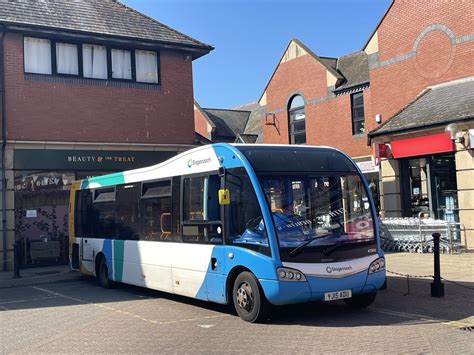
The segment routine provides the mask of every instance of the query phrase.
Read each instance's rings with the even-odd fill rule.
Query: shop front
[[[176,155],[177,151],[126,151],[33,149],[14,149],[14,196],[15,240],[21,244],[22,260],[22,266],[39,266],[68,263],[68,214],[69,192],[71,184],[74,180],[120,171],[133,169],[156,164]]]

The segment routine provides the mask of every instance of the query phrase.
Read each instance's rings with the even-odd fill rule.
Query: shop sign
[[[153,165],[168,159],[177,154],[173,151],[102,151],[80,150],[55,150],[33,149],[16,149],[14,153],[14,166],[15,170],[116,170],[128,170]]]
[[[27,210],[26,213],[26,217],[29,218],[36,218],[37,216],[37,211],[35,210]]]
[[[360,162],[356,162],[356,163],[361,171],[363,172],[361,173],[370,173],[379,172],[378,164],[377,166],[372,158],[371,160]]]
[[[448,134],[444,133],[436,134],[398,140],[391,141],[391,150],[393,157],[397,159],[400,158],[428,155],[441,153],[454,152],[454,145]]]

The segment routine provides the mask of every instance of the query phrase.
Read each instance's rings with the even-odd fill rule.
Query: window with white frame
[[[51,41],[46,39],[33,38],[29,37],[24,37],[24,64],[25,72],[29,73],[46,74],[52,74],[51,55]]]
[[[78,60],[78,50],[77,45],[73,44],[63,43],[56,43],[56,70],[58,74],[79,75]]]
[[[87,78],[106,79],[108,78],[107,63],[107,50],[105,46],[92,45],[88,44],[84,44],[82,47],[83,65],[83,76]]]
[[[152,51],[139,50],[135,50],[136,70],[136,82],[154,83],[158,83],[158,74],[157,53]]]
[[[130,80],[132,79],[131,58],[131,52],[126,50],[113,49],[111,50],[112,72],[112,79],[123,79]]]

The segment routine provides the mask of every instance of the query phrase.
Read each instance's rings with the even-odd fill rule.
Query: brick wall
[[[277,127],[270,125],[263,125],[263,143],[280,143],[285,144],[289,143],[287,107],[292,96],[297,93],[304,96],[306,102],[316,99],[322,100],[316,103],[310,103],[305,106],[307,144],[332,146],[342,150],[353,157],[370,155],[371,151],[367,145],[366,135],[352,136],[352,125],[350,95],[343,95],[327,99],[328,92],[326,74],[326,68],[313,57],[308,54],[280,64],[269,84],[266,91],[267,97],[267,112],[277,111],[276,116]],[[367,101],[368,89],[364,93],[364,101]]]
[[[383,121],[387,120],[415,98],[426,86],[474,75],[473,55],[474,51],[474,44],[472,20],[474,12],[471,1],[457,0],[450,1],[406,0],[396,0],[378,29],[378,53],[370,56],[370,88],[364,91],[364,105],[366,132],[379,127],[374,118],[376,114],[381,114]],[[305,55],[279,65],[266,90],[268,112],[276,111],[278,130],[273,125],[263,125],[263,143],[289,143],[287,104],[293,93],[300,93],[308,100],[322,97],[327,94],[326,69],[310,55]],[[307,138],[309,144],[334,146],[354,157],[372,154],[365,135],[353,136],[351,129],[351,118],[350,95],[343,95],[305,106]]]
[[[195,131],[199,134],[209,139],[210,138],[207,129],[208,124],[207,121],[202,114],[196,107],[194,110],[194,123]]]
[[[388,119],[410,102],[426,87],[439,83],[474,75],[473,55],[474,49],[474,40],[467,40],[468,35],[474,33],[473,21],[474,11],[471,1],[456,0],[452,1],[414,1],[396,0],[378,30],[379,61],[389,61],[408,54],[408,59],[396,61],[370,70],[371,100],[371,122],[375,114],[382,114],[383,121]],[[376,127],[371,123],[370,128]]]
[[[166,144],[193,144],[194,137],[192,75],[192,61],[180,52],[160,51],[160,88],[151,90],[149,86],[137,84],[112,86],[104,86],[104,82],[75,79],[55,80],[58,82],[47,82],[54,77],[46,76],[37,80],[26,79],[23,70],[23,41],[21,35],[9,33],[5,39],[6,99],[9,140],[34,140],[137,143]]]

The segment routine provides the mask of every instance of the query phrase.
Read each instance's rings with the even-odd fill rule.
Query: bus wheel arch
[[[251,272],[249,269],[241,265],[237,266],[235,266],[228,274],[226,281],[226,299],[227,303],[230,307],[234,307],[233,300],[233,294],[232,294],[235,281],[235,280],[240,273],[247,271],[247,272]]]
[[[258,280],[251,271],[243,270],[239,273],[235,273],[235,277],[232,286],[232,302],[237,313],[243,320],[254,323],[255,322],[260,322],[266,320],[270,310],[270,304],[266,298],[262,288]]]
[[[97,254],[95,261],[95,273],[97,281],[99,285],[105,288],[112,288],[113,286],[113,281],[109,279],[108,272],[108,267],[106,258],[104,254],[100,252],[100,253]]]

